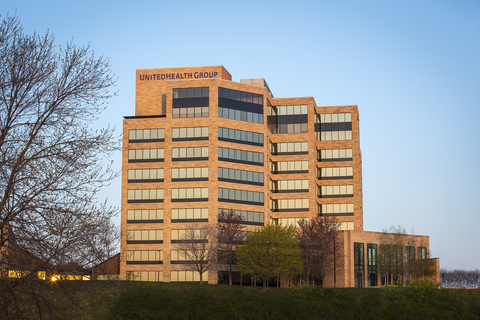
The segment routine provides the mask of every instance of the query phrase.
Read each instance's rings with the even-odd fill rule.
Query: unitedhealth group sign
[[[214,78],[218,75],[218,72],[214,71],[216,72],[195,72],[187,73],[189,72],[181,73],[172,73],[150,74],[141,74],[139,75],[139,79],[140,81],[163,80],[168,80],[191,79]]]

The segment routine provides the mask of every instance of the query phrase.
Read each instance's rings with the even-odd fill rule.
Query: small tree
[[[184,234],[178,245],[180,252],[179,256],[183,259],[184,270],[192,270],[198,272],[200,276],[200,283],[203,284],[203,274],[208,271],[216,270],[217,264],[217,252],[218,248],[217,235],[217,231],[215,225],[195,224],[188,224]]]
[[[229,285],[232,285],[232,278],[233,274],[236,270],[236,257],[235,259],[236,252],[240,245],[242,245],[245,240],[246,236],[245,226],[243,225],[244,219],[242,215],[236,213],[232,210],[226,211],[222,209],[218,217],[218,264],[223,266],[222,267],[220,272],[229,276]]]
[[[303,264],[300,255],[300,250],[297,239],[296,231],[293,226],[288,227],[284,227],[276,225],[268,225],[248,234],[244,245],[238,249],[237,254],[238,267],[240,272],[247,275],[253,275],[263,280],[263,287],[267,286],[268,279],[276,277],[279,282],[281,278],[290,279],[302,272]]]

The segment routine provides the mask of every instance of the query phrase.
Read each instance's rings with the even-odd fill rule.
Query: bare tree
[[[198,272],[200,276],[200,283],[203,284],[203,276],[205,272],[216,270],[217,264],[217,230],[214,224],[188,224],[178,243],[178,251],[174,251],[177,256],[176,263],[180,263],[183,264],[185,270],[192,270]]]
[[[457,269],[453,270],[441,269],[440,272],[441,285],[445,287],[480,287],[480,269],[470,270],[465,270]]]
[[[237,271],[235,254],[238,248],[242,245],[245,240],[246,236],[245,226],[243,225],[244,219],[242,215],[235,213],[232,209],[228,211],[222,210],[218,217],[218,257],[219,271],[229,277],[229,285],[232,285],[232,275]]]
[[[116,175],[105,160],[114,151],[119,149],[119,138],[115,138],[113,128],[94,130],[87,128],[105,107],[107,101],[113,94],[109,91],[115,82],[108,60],[102,57],[95,57],[89,47],[78,47],[68,42],[65,47],[55,47],[53,35],[25,34],[18,18],[7,15],[0,23],[0,230],[9,230],[0,234],[0,251],[10,253],[1,257],[4,266],[15,260],[21,261],[19,251],[43,262],[43,268],[76,263],[84,267],[91,262],[88,254],[92,241],[85,241],[86,237],[94,237],[103,230],[118,209],[104,205],[95,205],[97,194],[101,187],[109,183]],[[25,276],[0,284],[0,312],[7,318],[20,316],[21,310],[12,315],[7,313],[13,308],[1,308],[15,300],[15,290],[27,284],[33,286],[33,282],[27,280],[35,278],[39,267],[23,259],[24,263],[16,267]],[[15,241],[8,237],[14,235]]]

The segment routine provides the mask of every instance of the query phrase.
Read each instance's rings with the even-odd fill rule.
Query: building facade
[[[341,229],[359,232],[363,230],[362,185],[361,153],[359,139],[359,116],[357,106],[317,106],[313,97],[275,98],[264,79],[246,79],[235,82],[224,66],[142,69],[136,70],[136,101],[135,116],[125,116],[123,127],[121,242],[122,253],[120,279],[159,281],[197,281],[199,275],[181,267],[181,255],[176,244],[191,223],[215,223],[221,210],[234,210],[244,216],[245,224],[252,228],[274,222],[286,225],[319,215],[336,216],[341,223]],[[208,283],[217,283],[217,273],[208,275]],[[352,286],[347,280],[343,285]]]

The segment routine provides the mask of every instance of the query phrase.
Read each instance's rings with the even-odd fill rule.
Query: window
[[[162,148],[158,148],[156,149],[132,149],[128,151],[128,162],[130,163],[153,162],[164,162],[164,149]]]
[[[127,193],[127,203],[156,203],[160,202],[160,203],[164,201],[164,189],[138,189],[136,190],[128,190]]]
[[[305,198],[301,199],[271,199],[270,207],[272,212],[294,212],[309,211],[309,200],[308,198]]]
[[[413,246],[406,246],[406,261],[405,259],[406,265],[406,280],[407,282],[410,281],[409,266],[409,262],[413,260],[415,260],[415,247]]]
[[[317,155],[318,161],[324,162],[325,161],[352,161],[353,159],[353,154],[352,149],[326,149],[324,150],[318,150],[318,154]]]
[[[164,171],[163,167],[158,169],[129,169],[128,172],[128,183],[136,183],[157,182],[164,182]]]
[[[290,193],[295,192],[300,193],[309,191],[308,180],[280,180],[276,181],[272,180],[270,182],[270,187],[272,192],[277,193]]]
[[[304,133],[308,132],[308,105],[292,105],[288,106],[267,106],[267,120],[268,126],[271,132],[275,134],[281,134]]]
[[[335,185],[333,186],[319,186],[318,189],[318,197],[321,198],[336,198],[349,197],[353,197],[353,185]]]
[[[280,225],[286,227],[290,226],[294,226],[296,228],[300,227],[299,226],[299,222],[302,220],[306,220],[308,223],[309,219],[310,218],[305,217],[303,218],[277,218],[271,219],[278,225]]]
[[[253,165],[259,166],[263,166],[263,153],[233,149],[218,147],[218,160],[222,161],[238,163]]]
[[[170,259],[171,264],[187,264],[191,261],[196,261],[198,260],[193,258],[197,255],[196,254],[186,250],[171,250],[170,253]],[[206,256],[208,252],[205,249],[204,253],[202,249],[202,251],[201,256]],[[202,260],[197,259],[201,262]]]
[[[172,161],[199,161],[208,160],[208,147],[189,147],[185,148],[172,148]]]
[[[196,271],[181,270],[175,271],[177,270],[172,270],[170,273],[170,281],[173,282],[200,282],[200,274]],[[208,271],[207,271],[202,274],[202,278],[204,282],[208,280]]]
[[[354,274],[355,287],[364,287],[364,244],[362,243],[354,243],[354,262],[355,276]]]
[[[208,188],[175,188],[171,190],[172,192],[172,202],[191,202],[204,201],[208,201]]]
[[[172,168],[172,182],[193,181],[208,181],[208,167],[196,167],[192,168]]]
[[[241,170],[227,168],[219,167],[218,170],[218,181],[222,181],[235,183],[255,185],[264,186],[264,174],[261,172],[256,172]]]
[[[315,134],[318,141],[325,141],[348,140],[352,140],[352,126],[351,113],[336,113],[334,114],[320,114],[315,117]]]
[[[163,230],[127,230],[127,244],[153,244],[157,243],[158,244],[163,243]]]
[[[164,131],[163,127],[158,129],[135,129],[129,130],[129,143],[136,143],[157,142],[164,142]]]
[[[249,225],[263,226],[264,224],[264,213],[262,212],[247,211],[241,210],[233,210],[234,214],[237,214],[242,216],[244,220],[242,224]],[[228,212],[231,210],[229,209],[223,208],[219,208],[218,210],[218,214],[219,214],[223,211]],[[219,222],[223,222],[220,219]]]
[[[376,263],[377,249],[377,245],[375,244],[367,244],[367,259],[368,277],[368,281],[367,279],[368,286],[377,286],[377,267]]]
[[[218,140],[222,141],[231,142],[250,145],[259,146],[263,146],[263,133],[258,133],[246,131],[232,129],[220,127],[218,129]]]
[[[255,123],[263,124],[263,95],[262,95],[223,88],[219,87],[218,102],[218,116],[224,118]]]
[[[203,229],[172,229],[171,232],[171,243],[205,243],[209,241],[206,238],[205,230]]]
[[[276,174],[296,174],[307,173],[309,172],[308,165],[308,161],[280,161],[276,162],[270,162],[270,169],[271,173]]]
[[[207,127],[188,127],[184,128],[172,128],[172,141],[187,141],[208,140],[209,138],[209,128]]]
[[[163,264],[163,251],[159,250],[127,250],[126,255],[126,263],[129,264]]]
[[[141,209],[143,210],[137,209],[139,210],[127,210],[127,223],[163,223],[164,216],[164,212],[163,209]]]
[[[270,148],[270,151],[272,155],[297,155],[308,154],[308,142],[294,142],[278,143],[274,143],[270,142],[269,144]]]
[[[242,190],[230,189],[222,188],[218,188],[218,201],[225,202],[244,204],[248,204],[262,206],[264,205],[264,192],[258,192]]]
[[[209,116],[209,87],[202,87],[200,88],[185,88],[173,89],[173,93],[172,118],[182,118],[205,117]]]
[[[418,247],[417,249],[418,255],[417,255],[419,260],[428,259],[428,257],[427,248],[425,247]]]
[[[146,281],[159,282],[163,282],[163,271],[126,271],[126,280],[129,281]]]
[[[180,208],[176,209],[171,209],[171,222],[174,223],[197,222],[208,222],[208,208]]]
[[[354,214],[354,204],[352,203],[337,203],[333,204],[319,204],[319,212],[317,212],[321,215],[328,216],[353,216]]]
[[[339,230],[354,230],[354,222],[340,222],[340,226]]]
[[[325,180],[347,179],[353,179],[353,167],[329,167],[327,168],[317,168],[318,179]]]

